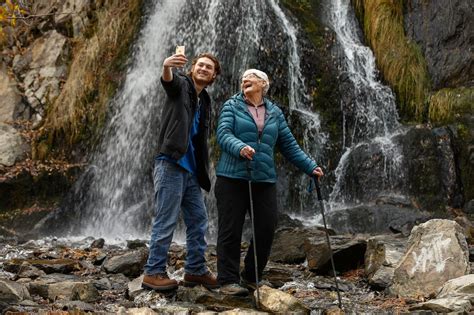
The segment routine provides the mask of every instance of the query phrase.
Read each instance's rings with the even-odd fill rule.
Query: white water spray
[[[344,114],[343,144],[344,152],[335,171],[336,183],[330,196],[330,204],[332,209],[344,207],[351,203],[358,203],[359,200],[352,199],[348,200],[343,189],[343,183],[351,154],[361,146],[370,144],[378,146],[384,158],[384,174],[379,174],[387,179],[380,191],[388,190],[396,188],[392,179],[397,176],[401,176],[400,172],[402,160],[402,156],[398,148],[393,142],[393,137],[401,131],[394,96],[390,89],[382,84],[378,78],[378,74],[375,63],[375,58],[370,48],[364,45],[356,32],[358,25],[352,10],[350,0],[332,0],[330,4],[330,22],[337,37],[337,41],[343,53],[342,72],[346,74],[351,82],[354,98],[350,104],[345,104],[342,110]]]

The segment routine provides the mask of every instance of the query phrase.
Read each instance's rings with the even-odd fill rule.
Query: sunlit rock
[[[300,301],[291,295],[276,289],[273,289],[267,286],[263,286],[259,288],[260,302],[260,307],[264,310],[280,314],[286,314],[294,312],[304,314],[310,314],[310,309]],[[256,299],[257,294],[257,291],[253,292]]]
[[[458,295],[456,294],[462,295],[469,296],[474,299],[474,274],[470,274],[468,275],[462,276],[458,278],[452,279],[445,283],[436,297],[440,298],[452,295]]]
[[[466,297],[458,296],[453,297],[449,297],[430,300],[426,302],[415,305],[409,308],[411,311],[422,310],[429,310],[438,313],[449,313],[456,312],[456,314],[463,314],[469,312],[471,309],[471,305],[470,298]]]
[[[143,307],[141,308],[132,308],[122,311],[124,312],[119,312],[119,314],[130,315],[152,315],[159,314],[152,309],[148,307]]]

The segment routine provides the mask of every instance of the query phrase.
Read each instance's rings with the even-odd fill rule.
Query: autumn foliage
[[[5,0],[5,2],[1,4],[0,9],[0,43],[4,42],[6,38],[5,37],[5,27],[10,26],[15,27],[18,19],[23,19],[25,14],[28,13],[18,0]]]

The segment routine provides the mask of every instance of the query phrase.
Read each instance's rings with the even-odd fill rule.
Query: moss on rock
[[[461,88],[448,88],[442,89],[434,93],[429,99],[429,118],[430,122],[437,125],[453,123],[458,118],[462,115],[474,113],[474,88],[459,87]]]

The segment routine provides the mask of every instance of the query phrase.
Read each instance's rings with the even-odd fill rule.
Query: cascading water
[[[274,0],[261,1],[245,0],[221,1],[164,0],[156,3],[148,17],[135,46],[132,65],[128,72],[125,84],[112,103],[111,118],[106,127],[102,143],[91,160],[90,168],[74,188],[80,202],[73,207],[80,213],[79,234],[114,239],[148,238],[148,229],[153,219],[153,191],[151,175],[156,146],[155,139],[159,129],[160,106],[164,96],[159,82],[162,60],[173,53],[175,45],[185,45],[188,59],[200,52],[211,51],[221,60],[223,75],[208,90],[213,100],[214,129],[219,107],[229,96],[239,91],[240,74],[247,68],[259,68],[272,76],[272,71],[278,71],[288,78],[288,92],[291,110],[299,110],[309,118],[308,126],[319,130],[319,120],[316,114],[310,113],[303,80],[299,68],[299,59],[296,43],[295,29]],[[205,196],[210,218],[210,237],[214,238],[217,217],[212,193]]]
[[[351,100],[342,104],[341,109],[344,115],[343,146],[344,152],[335,171],[336,183],[330,196],[330,204],[332,209],[340,208],[366,201],[374,200],[377,196],[371,193],[364,198],[363,194],[352,194],[346,184],[348,177],[347,170],[354,154],[369,150],[376,152],[377,156],[382,155],[383,163],[382,173],[375,176],[380,179],[373,185],[378,185],[375,194],[389,193],[393,194],[399,189],[404,176],[400,172],[402,160],[402,156],[397,147],[392,140],[394,136],[401,132],[394,96],[390,89],[382,84],[378,79],[374,56],[371,50],[363,44],[357,31],[359,28],[349,0],[332,0],[330,4],[330,23],[336,35],[342,53],[341,72],[348,79],[346,83],[354,95]],[[359,174],[351,174],[356,177]]]
[[[185,1],[172,1],[157,4],[138,40],[134,56],[133,66],[129,69],[124,86],[113,102],[113,114],[107,125],[101,146],[92,160],[90,169],[93,179],[83,196],[81,205],[83,234],[110,238],[119,237],[128,238],[142,235],[146,213],[145,209],[149,208],[151,192],[146,184],[149,180],[150,162],[153,146],[153,136],[156,132],[157,115],[153,113],[159,110],[157,101],[162,95],[158,88],[160,74],[159,70],[163,59],[167,55],[169,47],[162,44],[170,41],[169,37],[175,27],[175,19]]]

